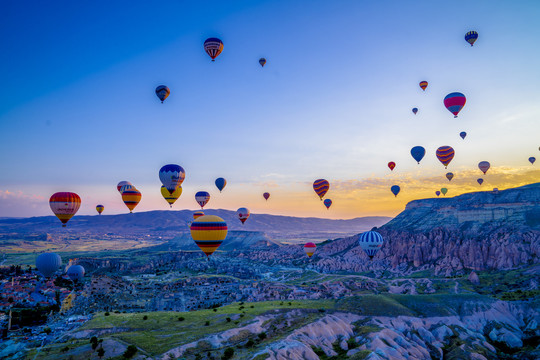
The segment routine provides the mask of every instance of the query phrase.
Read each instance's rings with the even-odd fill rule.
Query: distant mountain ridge
[[[189,232],[189,224],[193,221],[192,210],[158,210],[145,212],[136,212],[132,214],[84,216],[75,216],[69,222],[67,228],[62,228],[60,222],[56,217],[52,216],[0,220],[0,233],[75,233],[98,234],[145,234],[175,236],[179,233]],[[226,221],[229,229],[262,232],[275,239],[294,239],[301,238],[326,239],[349,235],[368,230],[387,222],[392,218],[380,216],[366,217],[344,220],[336,220],[311,217],[307,218],[262,214],[252,214],[243,226],[238,219],[234,211],[218,209],[220,210],[204,210],[205,214],[220,216]]]

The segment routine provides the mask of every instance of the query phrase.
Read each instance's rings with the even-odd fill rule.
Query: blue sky
[[[115,187],[119,180],[130,180],[144,195],[137,211],[168,208],[159,191],[158,168],[167,163],[178,163],[186,169],[184,193],[174,208],[196,208],[194,192],[205,189],[213,195],[207,207],[235,209],[244,205],[254,212],[342,218],[376,214],[395,215],[413,198],[430,196],[441,186],[450,187],[449,195],[476,190],[477,162],[488,159],[493,166],[483,186],[504,188],[539,180],[540,173],[526,161],[530,155],[540,158],[539,83],[540,4],[535,1],[456,1],[451,3],[427,1],[316,1],[142,2],[41,3],[20,1],[3,3],[0,13],[0,79],[0,216],[49,215],[47,199],[55,191],[75,191],[84,199],[80,214],[92,214],[97,203],[105,204],[105,213],[126,212]],[[440,145],[453,145],[457,154],[449,168],[457,177],[448,184],[444,169],[433,156]],[[456,120],[442,105],[444,95],[457,90],[467,95],[467,104]],[[335,201],[330,211],[326,211],[311,189],[312,180],[323,177],[332,182],[328,196]],[[224,41],[224,51],[213,64],[201,45],[206,38],[216,36]],[[414,145],[423,145],[428,153],[419,167],[408,152]],[[153,92],[160,83],[169,86],[172,94],[162,105]],[[472,49],[463,39],[466,31],[477,30],[480,38]],[[219,194],[212,181],[222,175],[229,183],[223,194]],[[402,186],[402,193],[395,199],[388,189],[393,183]],[[430,81],[425,93],[417,86],[420,80]],[[385,166],[389,160],[398,163],[392,174]],[[260,195],[266,190],[273,195],[267,204]],[[263,69],[257,62],[261,56],[269,61]],[[469,134],[465,142],[457,135],[464,130]],[[419,107],[418,115],[411,114],[412,107]]]

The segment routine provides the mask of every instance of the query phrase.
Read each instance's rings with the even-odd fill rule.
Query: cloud
[[[34,215],[41,214],[46,211],[48,203],[47,199],[42,196],[33,194],[27,194],[21,191],[17,191],[13,192],[8,190],[0,190],[0,216],[13,217]]]

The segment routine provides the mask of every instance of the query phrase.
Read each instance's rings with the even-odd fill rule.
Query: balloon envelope
[[[476,41],[478,37],[478,33],[475,31],[470,31],[466,33],[464,38],[472,47],[475,41]]]
[[[69,192],[57,192],[50,197],[49,204],[52,211],[58,218],[62,223],[64,228],[67,222],[76,214],[79,209],[81,204],[81,200],[79,196],[75,193]]]
[[[529,159],[528,159],[531,164],[535,164],[534,163],[536,160],[536,158],[534,157],[529,157]]]
[[[46,252],[39,255],[36,259],[36,267],[41,274],[46,278],[51,277],[58,269],[62,263],[60,256],[55,253],[50,252]]]
[[[98,205],[96,206],[96,210],[100,216],[103,211],[104,209],[104,206],[102,205]]]
[[[222,41],[220,39],[216,38],[208,38],[204,43],[204,48],[207,54],[211,57],[212,61],[215,61],[215,59],[222,51],[224,46]]]
[[[397,198],[397,194],[398,195],[400,191],[400,187],[398,185],[394,185],[391,187],[391,191]]]
[[[448,191],[448,189],[446,188],[441,188],[441,193],[444,195],[446,195]]]
[[[266,192],[263,194],[263,197],[265,198],[266,202],[270,196],[270,193]]]
[[[79,265],[73,265],[68,268],[67,273],[68,277],[73,281],[76,282],[82,280],[85,274],[85,270],[83,266]]]
[[[304,251],[310,259],[311,256],[312,258],[312,256],[316,250],[316,245],[314,244],[315,243],[309,242],[304,245]]]
[[[426,87],[427,89],[428,83],[427,81],[421,81],[419,84],[419,85],[422,89],[423,90],[425,91]]]
[[[487,171],[488,171],[490,167],[490,163],[487,161],[481,161],[478,165],[478,167],[485,175]]]
[[[466,98],[465,95],[459,92],[455,92],[448,94],[444,99],[444,104],[447,109],[456,117],[461,110],[464,106],[466,102]]]
[[[117,184],[117,188],[118,192],[122,193],[121,192],[121,188],[125,185],[133,185],[128,181],[122,181]]]
[[[449,171],[446,175],[446,177],[450,182],[454,176],[454,174],[450,172]]]
[[[389,162],[388,164],[388,168],[389,167],[392,172],[394,168],[395,168],[396,164],[395,162]]]
[[[415,115],[417,114],[418,110],[418,108],[413,108],[412,111]]]
[[[249,217],[250,216],[250,212],[247,208],[243,207],[241,208],[239,208],[236,213],[240,221],[241,221],[243,225],[245,222]]]
[[[410,151],[412,156],[418,163],[418,165],[425,155],[425,148],[424,148],[421,146],[415,146]]]
[[[259,61],[259,63],[263,68],[266,63],[266,59],[264,58],[260,58]]]
[[[467,135],[467,133],[465,132],[460,132],[460,134],[459,134],[462,139],[466,139],[465,138]]]
[[[120,194],[123,194],[124,191],[129,190],[136,190],[135,186],[134,186],[131,184],[125,184],[127,185],[123,185],[120,190]]]
[[[455,154],[454,149],[450,146],[440,146],[436,151],[436,156],[438,159],[445,167],[445,169],[452,160]]]
[[[175,164],[169,164],[162,167],[159,172],[159,178],[162,183],[167,189],[171,194],[182,184],[185,178],[185,173],[184,169],[180,166]]]
[[[137,189],[128,189],[130,190],[125,190],[122,194],[122,199],[124,202],[126,206],[130,211],[131,214],[136,206],[137,206],[141,199],[142,195]]]
[[[440,191],[435,191],[436,196],[439,197],[441,193]]]
[[[380,249],[384,242],[383,238],[378,232],[374,231],[368,231],[361,234],[358,241],[360,246],[368,256],[372,259]]]
[[[193,218],[194,220],[200,217],[205,215],[203,211],[195,211],[193,214]]]
[[[196,244],[209,258],[222,243],[226,237],[228,231],[226,222],[220,217],[212,215],[204,215],[193,221],[190,227],[191,235]]]
[[[320,198],[322,201],[322,199],[325,195],[329,189],[329,183],[327,180],[323,179],[316,179],[313,184],[313,188],[316,193]]]
[[[167,86],[163,85],[161,85],[156,88],[155,92],[157,96],[161,101],[162,104],[166,98],[170,95],[170,90]]]
[[[215,184],[219,191],[221,192],[223,190],[227,183],[226,179],[225,179],[221,177],[215,180]]]
[[[325,199],[324,202],[323,202],[327,209],[329,209],[332,204],[332,200],[330,199]]]
[[[478,178],[477,181],[479,185],[482,185],[484,181],[482,178]]]
[[[161,186],[161,190],[160,190],[163,197],[167,202],[170,206],[172,209],[172,206],[181,195],[182,193],[182,187],[178,186],[175,191],[171,194],[168,189],[164,186]]]
[[[195,199],[197,202],[201,207],[201,210],[207,204],[210,199],[210,195],[208,192],[204,191],[200,191],[195,194]]]

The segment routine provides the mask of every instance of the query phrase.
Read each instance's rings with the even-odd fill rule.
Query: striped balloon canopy
[[[131,184],[127,184],[123,185],[120,189],[120,194],[123,194],[123,192],[129,190],[134,190],[132,189],[136,190],[135,186]]]
[[[215,58],[220,55],[223,50],[224,46],[222,41],[220,39],[216,38],[208,38],[204,43],[204,49],[209,56],[211,57],[212,61],[215,61]]]
[[[449,172],[446,174],[446,178],[450,181],[453,179],[454,175],[453,173]]]
[[[236,214],[240,221],[241,221],[243,225],[247,219],[248,219],[250,215],[250,211],[247,208],[243,207],[237,210]]]
[[[323,202],[327,209],[328,210],[332,204],[332,200],[330,199],[325,199]]]
[[[321,201],[329,189],[329,183],[327,180],[323,179],[316,179],[313,184],[313,188],[316,193],[320,198]]]
[[[138,190],[133,188],[134,189],[129,189],[122,192],[122,199],[127,208],[131,211],[129,212],[132,213],[136,206],[137,206],[141,199],[142,195]]]
[[[466,102],[466,98],[465,95],[459,92],[455,92],[448,94],[444,99],[444,104],[447,109],[453,114],[456,119],[458,115],[458,114],[464,106]]]
[[[210,198],[210,194],[208,192],[204,191],[200,191],[195,194],[195,199],[197,203],[201,206],[201,209],[203,209],[205,205],[209,202]]]
[[[122,181],[117,184],[117,188],[118,192],[122,193],[121,192],[121,188],[125,185],[133,185],[128,181]]]
[[[157,96],[161,101],[162,104],[166,98],[170,95],[170,90],[167,86],[163,85],[159,85],[155,90],[155,92]]]
[[[97,211],[100,216],[101,214],[104,210],[104,206],[102,205],[97,205],[96,207],[96,211]]]
[[[472,46],[478,38],[478,33],[475,31],[470,31],[466,33],[464,39]]]
[[[375,231],[368,231],[361,234],[358,241],[360,246],[369,257],[371,260],[375,256],[382,246],[384,242],[382,235]]]
[[[163,185],[169,192],[171,194],[182,184],[185,178],[185,172],[183,168],[179,165],[175,164],[167,164],[162,167],[159,172],[159,178]]]
[[[454,157],[455,153],[454,149],[450,146],[440,146],[436,151],[436,156],[439,161],[445,166],[445,169],[447,167]]]
[[[193,219],[195,220],[200,217],[205,215],[203,211],[195,211],[193,214]]]
[[[310,242],[309,242],[304,245],[304,251],[307,255],[310,259],[316,250],[316,246],[314,243]]]
[[[81,198],[76,193],[70,192],[57,192],[50,197],[49,204],[52,211],[62,223],[62,227],[66,227],[67,222],[76,214],[80,207],[81,203]]]
[[[211,256],[218,248],[226,238],[228,230],[226,222],[220,217],[213,215],[204,215],[194,220],[190,226],[191,236],[198,247],[205,253],[207,257]]]
[[[427,87],[428,85],[428,82],[426,81],[421,81],[419,84],[419,85],[424,92]]]
[[[182,187],[178,186],[175,191],[171,194],[168,189],[164,186],[161,186],[161,190],[160,190],[163,197],[167,202],[170,206],[172,209],[172,206],[181,195],[182,193]]]

